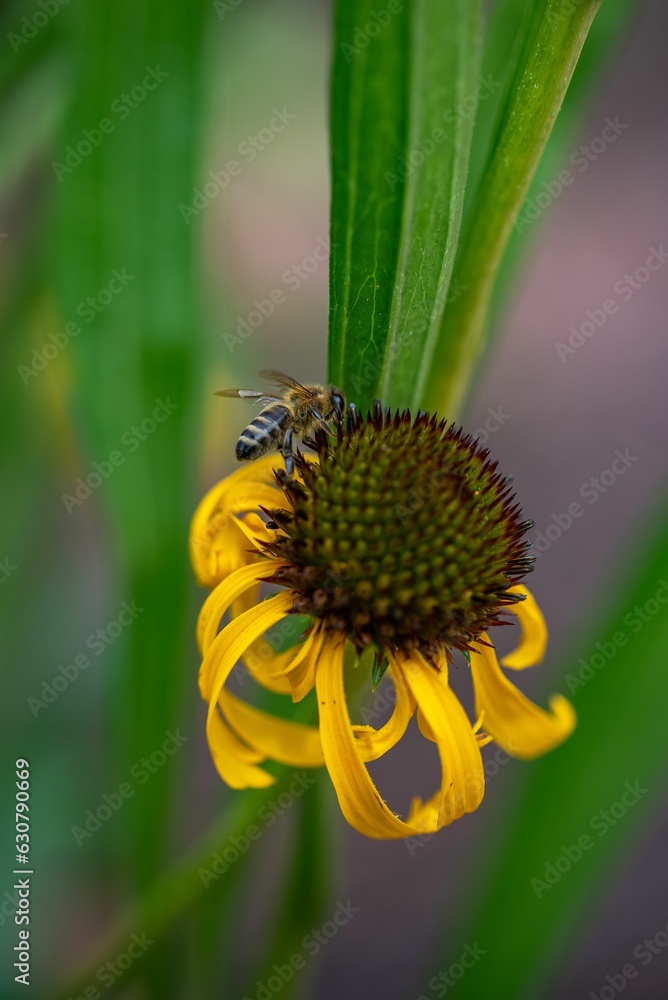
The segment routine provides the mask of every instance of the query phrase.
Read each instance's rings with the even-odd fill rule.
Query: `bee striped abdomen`
[[[281,403],[273,403],[263,409],[253,420],[242,433],[237,443],[236,454],[238,460],[251,460],[259,457],[280,446],[285,438],[284,426],[290,415],[290,410]]]

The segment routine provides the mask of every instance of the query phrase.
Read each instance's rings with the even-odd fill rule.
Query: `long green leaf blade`
[[[184,699],[189,577],[185,542],[192,503],[186,472],[193,460],[187,434],[193,416],[192,383],[198,345],[192,335],[197,329],[193,262],[194,234],[177,209],[192,197],[199,134],[198,65],[204,8],[200,3],[186,7],[121,2],[113,6],[88,4],[63,10],[58,19],[64,50],[70,54],[73,78],[73,103],[54,152],[52,167],[57,194],[52,250],[62,324],[76,322],[80,331],[66,350],[73,372],[71,405],[86,462],[79,473],[85,479],[97,463],[112,470],[85,501],[108,518],[116,593],[108,596],[110,621],[123,601],[141,610],[109,655],[109,703],[114,705],[115,783],[127,780],[133,767],[160,750],[169,732],[187,723],[187,703]],[[129,852],[137,881],[146,882],[159,870],[167,851],[171,790],[179,768],[179,757],[157,770],[124,807],[124,825],[132,831]],[[82,523],[78,505],[71,512]]]
[[[381,23],[370,2],[336,4],[336,45],[332,91],[332,185],[329,377],[363,407],[379,394],[394,405],[418,406],[447,297],[462,210],[467,163],[475,111],[478,64],[478,5],[458,0],[416,0],[410,5],[388,5]]]
[[[521,206],[548,138],[600,0],[587,0],[580,4],[563,5],[562,0],[538,0],[524,28],[523,50],[517,62],[517,71],[511,83],[488,161],[463,235],[453,274],[453,283],[462,292],[446,307],[425,399],[426,407],[456,413],[460,407],[482,349],[490,301],[497,272],[513,226],[513,220]]]

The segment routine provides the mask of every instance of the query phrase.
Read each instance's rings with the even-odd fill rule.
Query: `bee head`
[[[345,396],[339,389],[333,389],[331,395],[333,410],[336,415],[338,420],[342,419],[346,406],[346,401]]]

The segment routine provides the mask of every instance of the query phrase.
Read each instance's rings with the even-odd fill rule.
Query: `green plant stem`
[[[138,903],[121,916],[102,943],[84,964],[82,969],[53,998],[59,1000],[78,995],[96,981],[95,974],[100,967],[126,950],[131,935],[145,933],[149,939],[157,940],[181,913],[198,900],[205,887],[199,871],[203,868],[211,869],[213,855],[221,850],[232,837],[241,835],[249,826],[257,821],[259,811],[269,800],[283,792],[292,780],[295,768],[275,767],[276,781],[270,788],[234,793],[222,816],[212,824],[208,832],[183,858],[157,876]],[[363,657],[355,670],[351,655],[347,659],[346,686],[351,703],[355,704],[370,683],[370,657]],[[296,708],[295,717],[297,721],[314,724],[315,704],[305,700]],[[124,984],[141,973],[141,962],[137,961],[123,976]],[[324,890],[318,881],[318,892],[314,886],[313,913],[322,900]],[[322,802],[308,811],[309,818],[321,817]],[[324,844],[329,832],[321,825],[319,833],[319,844]],[[210,891],[221,891],[222,885],[217,880],[209,885]],[[293,899],[291,912],[296,914],[296,904]],[[317,789],[318,800],[322,795],[322,787]],[[308,864],[316,859],[309,857]]]
[[[490,302],[503,253],[512,232],[513,220],[521,207],[569,83],[586,37],[601,0],[587,0],[582,4],[564,5],[562,0],[545,0],[538,7],[527,34],[524,50],[502,114],[496,141],[484,172],[455,264],[452,285],[461,291],[446,308],[423,405],[454,416],[458,412],[482,351]]]
[[[54,999],[80,995],[88,986],[96,984],[96,972],[105,963],[126,950],[132,934],[145,934],[149,940],[157,940],[178,916],[197,900],[206,889],[198,870],[205,868],[211,871],[213,855],[224,847],[232,837],[241,835],[249,825],[256,822],[258,812],[269,798],[280,794],[290,782],[294,769],[281,768],[275,784],[268,790],[250,791],[233,794],[222,817],[215,821],[200,841],[180,860],[160,874],[136,905],[130,907],[119,919],[95,952],[88,958],[80,971],[55,995]],[[132,976],[141,974],[141,958],[124,976],[124,985]],[[209,891],[221,891],[224,874],[209,885]]]

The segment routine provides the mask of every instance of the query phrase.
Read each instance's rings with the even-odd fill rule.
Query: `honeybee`
[[[289,376],[273,370],[262,370],[259,375],[283,390],[280,395],[255,390],[229,389],[217,391],[218,396],[265,400],[267,404],[242,432],[236,446],[236,456],[239,461],[254,460],[275,449],[280,451],[284,460],[287,474],[292,477],[294,470],[293,435],[304,437],[320,427],[330,431],[329,421],[341,422],[346,406],[345,397],[339,389],[315,384],[303,385]]]

